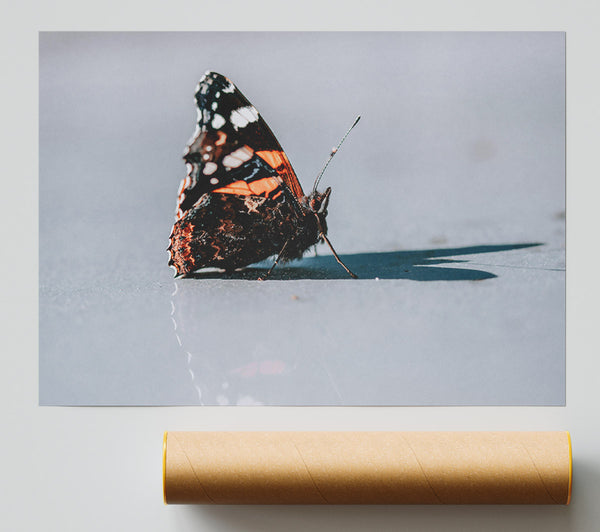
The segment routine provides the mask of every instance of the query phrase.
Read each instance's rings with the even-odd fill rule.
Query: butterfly
[[[198,115],[196,131],[186,147],[184,158],[188,171],[179,188],[175,220],[168,249],[170,256],[169,263],[176,271],[176,277],[184,277],[200,269],[214,267],[230,272],[276,255],[273,265],[261,279],[266,279],[278,263],[300,258],[306,250],[320,242],[326,242],[337,260],[350,276],[357,278],[342,262],[328,239],[326,219],[331,187],[321,193],[316,190],[319,179],[337,149],[333,149],[310,194],[305,194],[287,156],[274,135],[256,109],[227,77],[208,70],[199,82],[195,93]],[[340,143],[339,147],[357,121],[358,117]]]

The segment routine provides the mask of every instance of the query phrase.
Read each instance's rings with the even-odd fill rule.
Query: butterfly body
[[[216,267],[230,272],[276,255],[278,260],[286,261],[300,258],[307,249],[325,239],[328,244],[326,218],[331,189],[305,195],[288,159],[272,132],[254,107],[227,78],[214,72],[207,72],[199,83],[195,94],[198,110],[198,127],[188,145],[184,156],[189,172],[181,183],[176,212],[176,219],[170,238],[170,265],[176,269],[176,276],[184,276],[206,267]]]

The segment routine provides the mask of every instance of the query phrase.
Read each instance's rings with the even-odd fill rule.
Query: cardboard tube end
[[[163,501],[165,505],[167,504],[166,487],[166,461],[167,445],[167,441],[168,431],[165,431],[163,437],[163,448],[162,467],[163,489]]]
[[[571,501],[572,484],[573,470],[572,447],[572,442],[570,432],[566,431],[568,441],[569,457],[569,468],[568,491],[568,495],[566,505],[569,505]]]

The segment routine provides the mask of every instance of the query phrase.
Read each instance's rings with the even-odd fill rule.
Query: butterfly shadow
[[[482,245],[454,248],[364,253],[341,255],[341,260],[361,279],[404,279],[418,281],[477,281],[498,277],[487,271],[463,267],[457,268],[439,265],[466,263],[470,261],[457,259],[452,257],[509,251],[544,245],[540,243],[521,243],[519,244]],[[309,279],[320,280],[351,279],[331,255],[310,257],[275,267],[269,280],[300,280]],[[213,271],[197,272],[187,276],[198,279],[222,279],[255,280],[264,275],[273,262],[264,261],[256,265],[231,273]]]

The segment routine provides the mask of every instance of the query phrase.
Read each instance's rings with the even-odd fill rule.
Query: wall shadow
[[[343,262],[362,279],[404,279],[418,281],[475,281],[496,278],[495,274],[486,271],[464,267],[456,268],[441,265],[447,264],[468,263],[468,260],[461,260],[453,257],[502,252],[539,246],[543,243],[522,243],[518,244],[481,245],[453,248],[364,253],[339,255]],[[349,279],[348,274],[342,269],[332,255],[308,257],[286,264],[277,266],[271,275],[270,280],[333,279]],[[223,272],[197,272],[186,277],[200,279],[226,279],[257,280],[271,265],[273,261],[265,261],[254,266],[228,274]]]
[[[302,532],[309,530],[316,532],[328,532],[334,530],[343,530],[347,532],[362,532],[366,530],[375,530],[379,532],[395,532],[401,530],[417,530],[421,532],[461,532],[470,531],[503,532],[507,530],[514,532],[529,532],[532,528],[546,532],[585,531],[594,530],[590,522],[586,523],[589,527],[576,525],[576,512],[572,507],[557,505],[365,505],[279,505],[224,505],[179,507],[190,527],[196,525],[198,530],[208,529],[217,530],[242,530],[246,532]]]

